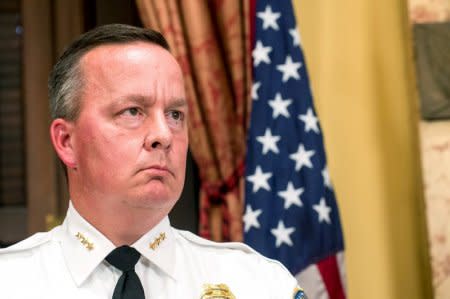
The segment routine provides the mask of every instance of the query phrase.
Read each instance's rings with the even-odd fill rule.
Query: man
[[[157,32],[124,25],[106,25],[84,34],[67,49],[52,71],[49,81],[52,121],[50,128],[51,139],[56,152],[66,168],[70,198],[70,205],[64,223],[47,233],[37,234],[9,248],[0,251],[0,297],[5,299],[26,298],[104,298],[123,299],[160,298],[303,298],[295,280],[282,265],[261,256],[244,245],[235,243],[219,244],[202,239],[190,233],[177,230],[171,227],[167,216],[181,194],[184,182],[188,137],[187,125],[188,111],[181,70],[163,37]]]

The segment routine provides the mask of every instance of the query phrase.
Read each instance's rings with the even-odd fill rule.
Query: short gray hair
[[[128,25],[118,24],[108,24],[96,28],[83,34],[71,44],[66,49],[55,65],[50,74],[48,82],[50,105],[50,110],[52,119],[61,118],[72,121],[77,120],[80,110],[80,93],[83,87],[83,78],[80,65],[81,58],[90,50],[96,47],[107,44],[121,44],[139,41],[149,42],[160,46],[167,50],[170,50],[167,41],[159,32],[149,29],[140,28]]]

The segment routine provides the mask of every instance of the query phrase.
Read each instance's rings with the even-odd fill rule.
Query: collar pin
[[[164,241],[166,237],[165,232],[161,232],[163,233],[160,233],[158,237],[156,238],[155,239],[149,246],[152,250],[156,250],[162,242],[163,241]]]
[[[81,243],[84,247],[90,251],[94,249],[94,244],[87,239],[82,233],[79,232],[75,235],[77,238]]]

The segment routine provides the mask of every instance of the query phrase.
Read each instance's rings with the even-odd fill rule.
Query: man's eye
[[[124,111],[125,113],[129,113],[132,116],[137,116],[139,113],[139,109],[135,107],[131,107],[133,108],[130,108]]]
[[[185,114],[181,111],[175,110],[171,110],[173,111],[169,111],[166,115],[167,115],[168,123],[171,127],[176,128],[182,128],[184,124]]]
[[[144,110],[138,106],[136,107],[132,107],[124,108],[119,111],[114,115],[114,119],[118,125],[119,125],[126,128],[135,128],[142,124],[142,123],[145,119],[146,116]]]
[[[171,110],[170,115],[174,120],[182,120],[183,115],[182,112],[178,111],[172,111]]]

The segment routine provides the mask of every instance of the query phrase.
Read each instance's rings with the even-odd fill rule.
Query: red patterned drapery
[[[172,52],[180,64],[183,70],[190,112],[190,148],[199,168],[201,182],[200,199],[200,235],[218,241],[233,240],[242,241],[242,226],[245,148],[248,113],[250,107],[251,63],[248,53],[250,52],[249,25],[247,16],[249,9],[247,1],[214,1],[192,0],[188,1],[166,0],[136,0],[144,26],[160,31],[168,41]]]

